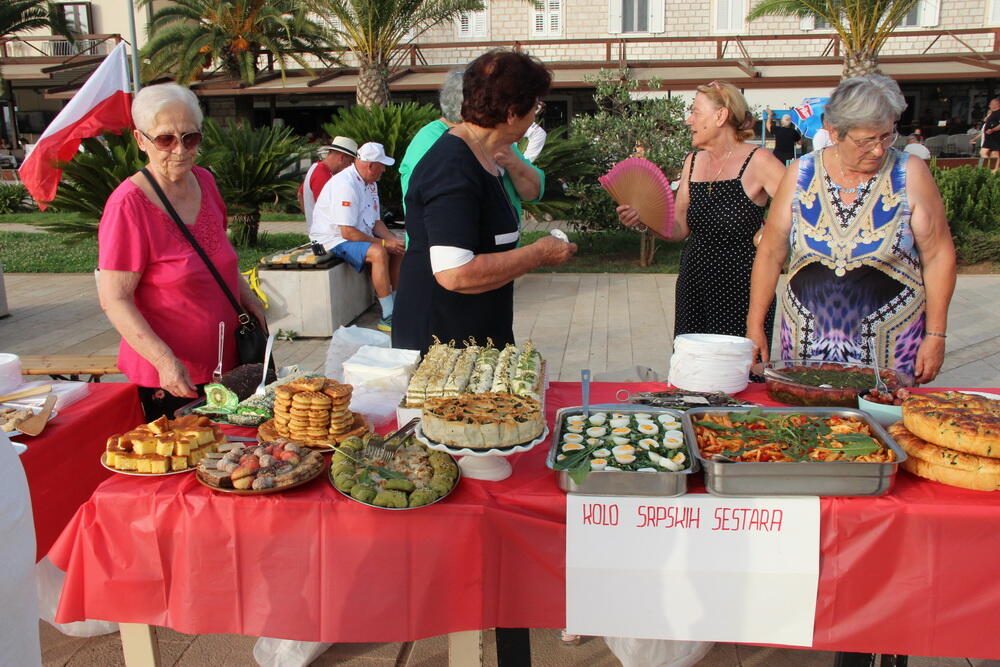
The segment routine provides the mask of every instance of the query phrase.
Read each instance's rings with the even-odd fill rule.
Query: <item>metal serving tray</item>
[[[896,461],[887,463],[834,461],[830,462],[730,462],[709,460],[702,455],[695,436],[694,422],[705,416],[735,412],[746,413],[753,408],[701,408],[691,410],[684,414],[682,422],[685,435],[694,456],[700,461],[704,471],[706,490],[715,496],[872,496],[885,494],[890,490],[900,463],[908,458],[906,454],[881,426],[862,410],[846,408],[800,408],[760,408],[764,414],[803,414],[821,417],[839,416],[859,418],[871,427],[874,438],[892,450],[896,456]]]
[[[567,471],[554,471],[555,458],[558,453],[563,421],[567,415],[582,414],[582,406],[561,408],[557,412],[546,465],[555,472],[558,485],[565,492],[589,495],[606,495],[678,496],[686,493],[689,476],[698,470],[698,461],[694,456],[695,448],[685,433],[685,439],[690,465],[687,469],[675,472],[667,471],[653,473],[628,471],[591,471],[581,485],[574,482]],[[652,415],[669,414],[681,423],[682,414],[675,410],[648,406],[615,403],[589,406],[589,412],[647,413]]]

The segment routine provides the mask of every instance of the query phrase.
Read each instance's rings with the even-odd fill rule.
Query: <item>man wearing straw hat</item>
[[[300,207],[305,213],[307,228],[307,233],[311,231],[314,206],[324,186],[335,174],[352,165],[357,156],[358,146],[354,140],[347,137],[336,136],[329,145],[322,146],[319,150],[321,159],[313,164],[307,172],[304,180],[298,191],[298,199]]]

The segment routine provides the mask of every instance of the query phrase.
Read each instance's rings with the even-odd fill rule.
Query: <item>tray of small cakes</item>
[[[220,427],[212,425],[207,417],[195,415],[186,415],[173,420],[162,417],[122,434],[113,435],[107,439],[106,449],[101,458],[101,464],[106,468],[120,474],[143,476],[158,476],[190,472],[208,454],[217,451],[218,447],[227,441]]]
[[[216,491],[241,495],[258,495],[290,490],[306,484],[322,474],[324,461],[321,453],[284,439],[280,439],[269,444],[245,443],[226,443],[220,446],[218,451],[206,455],[197,466],[196,479],[202,484]]]

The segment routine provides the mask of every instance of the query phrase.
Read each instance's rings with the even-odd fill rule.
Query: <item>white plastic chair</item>
[[[948,139],[947,135],[937,135],[927,139],[924,144],[930,153],[932,157],[939,157],[946,146]]]

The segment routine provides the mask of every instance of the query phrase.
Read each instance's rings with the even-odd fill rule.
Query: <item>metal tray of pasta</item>
[[[900,463],[908,456],[883,428],[862,411],[848,408],[701,408],[688,411],[682,418],[685,435],[705,472],[706,489],[712,494],[722,496],[776,496],[780,495],[851,496],[871,496],[884,494],[890,490]]]
[[[585,418],[583,407],[567,407],[557,411],[547,466],[555,471],[558,486],[566,492],[592,495],[626,495],[677,496],[686,493],[689,476],[699,468],[681,428],[681,414],[675,410],[638,405],[616,404],[589,405],[589,413]]]

